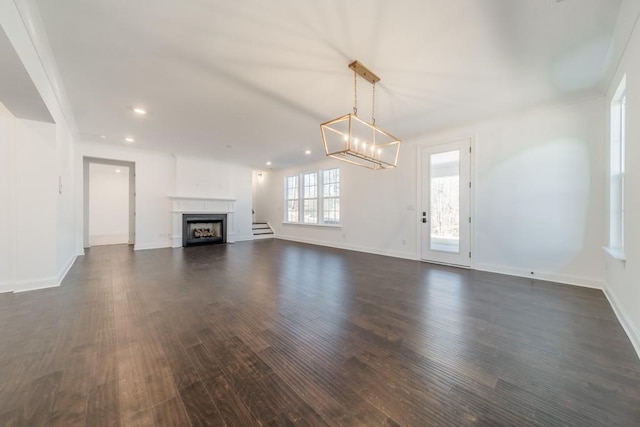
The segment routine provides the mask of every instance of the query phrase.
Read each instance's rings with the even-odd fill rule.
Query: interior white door
[[[467,139],[459,141],[422,148],[421,153],[421,260],[426,261],[469,267],[471,258],[470,245],[470,191],[471,141]]]

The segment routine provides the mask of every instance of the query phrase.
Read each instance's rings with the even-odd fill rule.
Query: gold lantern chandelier
[[[321,124],[321,132],[326,155],[330,157],[375,170],[396,168],[401,141],[397,138],[376,125],[375,112],[375,85],[381,79],[357,60],[348,65],[354,71],[354,103],[353,112]],[[359,75],[372,85],[372,115],[370,124],[357,116],[357,79]]]

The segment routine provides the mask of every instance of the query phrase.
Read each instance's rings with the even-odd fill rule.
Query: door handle
[[[422,223],[426,223],[427,221],[427,219],[426,218],[422,218]]]

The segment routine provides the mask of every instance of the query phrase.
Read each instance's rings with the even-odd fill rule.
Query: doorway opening
[[[83,244],[86,249],[92,246],[120,244],[135,244],[135,163],[125,161],[88,157],[83,157],[84,223]]]

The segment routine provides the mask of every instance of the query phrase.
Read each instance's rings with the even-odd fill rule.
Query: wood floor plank
[[[174,332],[169,320],[157,311],[153,316],[155,319],[155,323],[164,356],[168,366],[173,376],[173,384],[177,395],[177,390],[190,386],[200,380],[195,369],[190,361],[188,356],[182,344]]]
[[[188,417],[193,426],[224,426],[225,424],[216,406],[209,395],[205,387],[200,381],[185,388],[180,390],[180,396]]]
[[[173,426],[178,427],[187,427],[191,425],[183,404],[181,398],[176,396],[157,405],[152,409],[156,426],[159,427],[169,427]]]
[[[257,425],[258,421],[247,406],[229,383],[224,373],[220,372],[216,377],[206,382],[205,386],[217,407],[226,425],[230,427],[235,426],[239,427],[253,425]]]
[[[317,412],[298,394],[284,381],[278,377],[276,373],[271,373],[260,380],[262,386],[268,391],[268,395],[274,407],[280,407],[287,419],[293,423],[314,426],[325,426],[327,424]]]
[[[210,349],[211,354],[215,354],[226,377],[244,403],[251,411],[254,417],[262,424],[268,424],[279,415],[279,408],[274,407],[268,393],[261,384],[261,379],[270,372],[270,368],[244,345],[237,337],[223,342],[217,342],[209,339],[206,343]]]
[[[34,381],[29,388],[24,405],[23,420],[26,425],[35,426],[45,426],[50,423],[51,413],[58,389],[60,385],[63,373],[61,371],[57,371],[39,378]]]
[[[137,412],[130,414],[122,414],[122,425],[126,426],[135,427],[155,427],[155,423],[153,414],[152,409],[144,409]]]
[[[343,406],[343,402],[338,401],[339,396],[333,395],[322,386],[312,375],[308,375],[306,370],[299,369],[295,364],[291,363],[280,354],[276,348],[268,347],[261,352],[260,356],[278,375],[285,382],[320,414],[324,419],[329,420],[334,424],[339,425],[357,425],[356,421],[346,408]],[[376,412],[375,408],[371,408],[372,412]]]
[[[145,375],[141,368],[142,364],[140,358],[143,354],[139,343],[128,343],[121,347],[117,356],[118,360],[118,380],[119,408],[122,420],[128,420],[135,414],[143,410],[151,408],[152,404],[147,392]]]
[[[565,285],[290,242],[274,240],[203,247],[134,251],[127,245],[90,248],[75,264],[60,288],[0,296],[0,323],[11,326],[0,330],[0,426],[122,426],[385,425],[581,425],[640,426],[640,361],[602,291]]]
[[[90,391],[88,396],[86,424],[99,427],[102,426],[120,426],[120,417],[118,393],[118,381],[112,381],[98,385]]]
[[[22,420],[22,413],[21,409],[15,409],[15,410],[7,412],[0,414],[0,425],[7,427],[17,427],[23,425]]]
[[[212,356],[198,338],[198,343],[190,347],[186,348],[186,352],[190,360],[199,376],[200,380],[205,383],[216,379],[222,372],[219,362]]]
[[[370,425],[381,425],[389,417],[352,390],[354,385],[341,383],[339,376],[332,369],[324,370],[316,368],[306,360],[299,358],[290,359],[286,344],[274,342],[272,346],[261,353],[261,357],[269,362],[269,364],[292,388],[296,388],[296,383],[303,386],[298,392],[315,406],[315,410],[332,422],[341,421],[337,424],[351,425],[355,424]]]

